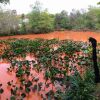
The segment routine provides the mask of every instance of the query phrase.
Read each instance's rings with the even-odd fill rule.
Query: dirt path
[[[59,38],[61,40],[68,39],[72,39],[76,41],[87,41],[89,37],[93,37],[97,39],[98,42],[100,42],[100,33],[92,32],[80,32],[66,31],[57,31],[53,32],[45,34],[36,34],[22,35],[10,36],[0,37],[0,39],[4,40],[5,39],[19,38],[17,39],[22,38],[26,38],[24,39],[28,38],[30,39],[41,38],[48,39]]]

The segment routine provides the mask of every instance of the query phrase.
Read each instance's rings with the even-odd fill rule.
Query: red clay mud
[[[90,37],[93,37],[97,39],[98,42],[100,42],[100,33],[90,32],[81,32],[65,31],[61,31],[59,32],[58,31],[54,32],[45,34],[36,34],[22,35],[10,36],[0,37],[0,40],[9,39],[15,38],[19,39],[22,38],[27,39],[25,38],[31,39],[40,38],[47,39],[51,39],[56,38],[60,40],[69,39],[71,39],[77,41],[88,41],[89,36]],[[7,82],[10,80],[16,80],[16,79],[15,75],[11,75],[7,73],[7,69],[9,66],[9,64],[5,63],[2,62],[4,61],[1,61],[0,66],[0,83],[4,84],[3,85],[3,88],[5,91],[2,95],[0,99],[1,100],[6,100],[7,97],[8,99],[10,95],[9,90],[8,88],[7,90]],[[33,96],[33,93],[32,96],[26,99],[29,100],[42,100],[40,96],[36,93],[35,92]],[[27,59],[31,59],[29,58],[27,57]]]
[[[26,39],[26,38],[30,39],[41,38],[46,39],[50,39],[57,38],[61,40],[68,39],[72,39],[76,41],[87,41],[89,37],[93,37],[97,39],[98,42],[100,42],[100,33],[98,32],[99,33],[95,32],[82,32],[68,31],[56,31],[54,32],[53,32],[45,34],[33,34],[23,35],[9,36],[0,37],[0,40],[8,39],[17,38],[17,39],[22,38]]]

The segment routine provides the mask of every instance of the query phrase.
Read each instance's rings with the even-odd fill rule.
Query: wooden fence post
[[[97,62],[97,52],[96,54],[97,41],[95,38],[90,37],[89,40],[89,41],[92,45],[92,56],[94,69],[95,79],[95,83],[99,83],[100,81],[100,77],[99,70]]]

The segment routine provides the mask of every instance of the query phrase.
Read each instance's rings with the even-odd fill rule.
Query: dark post
[[[100,82],[100,78],[99,69],[97,63],[97,55],[96,51],[97,41],[95,38],[90,37],[89,39],[89,43],[90,41],[92,45],[92,55],[94,68],[95,79],[95,83],[99,83]]]

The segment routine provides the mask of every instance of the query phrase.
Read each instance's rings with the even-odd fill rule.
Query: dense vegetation
[[[45,33],[57,30],[71,30],[90,31],[88,30],[95,31],[100,31],[100,7],[90,7],[89,6],[88,11],[83,10],[85,9],[77,10],[73,9],[71,13],[69,14],[64,10],[59,13],[55,14],[51,14],[46,10],[48,9],[43,9],[40,2],[36,1],[34,5],[33,7],[32,5],[32,10],[31,12],[27,14],[17,15],[16,11],[12,11],[8,10],[9,11],[4,11],[2,8],[0,11],[0,35],[9,35],[18,34],[33,33]]]
[[[88,45],[88,43],[80,42],[75,42],[71,40],[67,40],[61,41],[55,39],[51,40],[44,40],[40,39],[32,40],[26,40],[22,39],[18,40],[13,39],[11,40],[0,41],[0,44],[4,46],[5,47],[0,50],[2,51],[1,55],[2,59],[6,59],[10,62],[11,66],[8,69],[8,73],[15,73],[16,77],[19,81],[18,83],[15,83],[11,80],[7,83],[10,88],[11,95],[10,100],[15,100],[15,98],[19,99],[23,99],[31,93],[37,92],[43,99],[44,100],[92,100],[96,100],[97,98],[94,93],[95,89],[94,79],[93,68],[91,58],[91,46]],[[29,54],[35,59],[30,61],[25,59],[28,53]],[[38,75],[41,75],[42,72],[44,81],[40,82],[40,78]],[[3,84],[0,85],[1,97],[3,92],[2,86]],[[38,74],[37,76],[34,75],[34,71]],[[48,89],[50,87],[49,91],[44,91]]]

